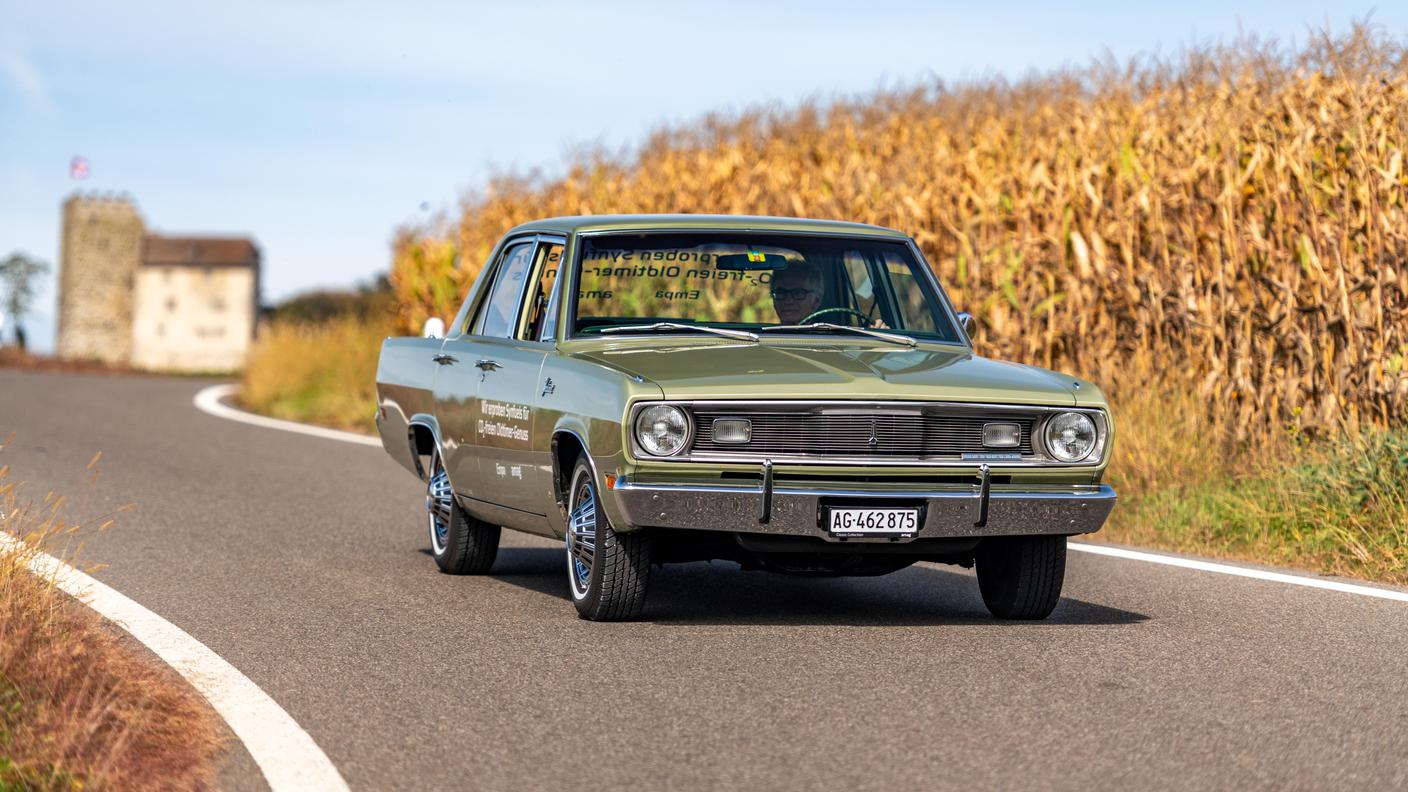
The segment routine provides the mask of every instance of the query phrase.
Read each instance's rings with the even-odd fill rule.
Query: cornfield
[[[1116,398],[1169,375],[1190,388],[1237,438],[1274,435],[1287,428],[1315,432],[1401,423],[1408,393],[1408,169],[1408,80],[1404,45],[1361,25],[1338,37],[1327,33],[1295,52],[1253,39],[1157,59],[1052,73],[1013,83],[995,80],[950,87],[938,83],[785,110],[762,110],[658,132],[630,156],[583,155],[556,178],[503,176],[465,203],[457,220],[401,230],[391,276],[404,326],[414,328],[428,315],[450,316],[497,239],[512,225],[543,216],[622,212],[719,212],[849,219],[903,229],[915,237],[957,304],[977,316],[976,341],[983,354],[1066,370],[1100,381]]]

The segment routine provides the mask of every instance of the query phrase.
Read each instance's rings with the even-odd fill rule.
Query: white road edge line
[[[247,749],[262,772],[272,792],[295,792],[299,790],[321,790],[343,792],[350,789],[334,765],[298,723],[273,699],[236,668],[186,632],[117,591],[52,556],[30,548],[6,531],[0,531],[0,548],[21,553],[30,572],[52,581],[63,591],[81,601],[107,619],[121,627],[179,673],[208,701]]]
[[[1310,577],[1217,563],[1182,557],[1138,551],[1103,545],[1078,542],[1068,542],[1068,547],[1073,550],[1092,554],[1208,572],[1327,590],[1401,602],[1408,602],[1408,592],[1378,588]]]
[[[1073,541],[1068,543],[1070,550],[1207,572],[1328,590],[1394,601],[1408,602],[1408,592],[1358,585],[1291,574],[1266,571],[1176,556],[1143,552],[1108,546]],[[195,406],[210,414],[250,424],[361,444],[381,446],[381,441],[376,438],[255,415],[223,405],[219,400],[238,391],[236,383],[206,387],[195,396]]]
[[[194,396],[194,406],[207,414],[252,425],[298,433],[317,437],[379,447],[383,444],[379,438],[356,433],[312,426],[296,422],[271,418],[243,411],[224,404],[221,400],[239,391],[239,384],[222,384],[205,387]]]

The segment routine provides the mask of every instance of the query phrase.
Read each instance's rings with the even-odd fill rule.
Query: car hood
[[[921,400],[1033,404],[1063,406],[1076,404],[1072,378],[1030,366],[985,359],[954,347],[926,346],[911,348],[862,340],[858,343],[832,339],[819,343],[798,339],[745,342],[661,338],[646,346],[637,338],[629,342],[592,342],[573,355],[656,383],[668,399],[824,399]]]

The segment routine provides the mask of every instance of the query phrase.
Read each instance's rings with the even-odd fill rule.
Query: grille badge
[[[870,432],[870,436],[867,442],[867,446],[874,447],[878,445],[878,441],[876,421],[872,417],[871,421]]]

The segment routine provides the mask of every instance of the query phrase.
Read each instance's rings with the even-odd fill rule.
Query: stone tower
[[[95,359],[114,364],[123,364],[131,361],[133,342],[134,285],[142,254],[145,225],[134,204],[126,197],[75,194],[64,202],[63,211],[57,342],[57,355],[66,358]]]

